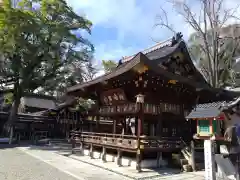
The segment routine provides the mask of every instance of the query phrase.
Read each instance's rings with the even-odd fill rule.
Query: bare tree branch
[[[162,7],[160,7],[161,13],[161,14],[156,16],[156,22],[158,22],[154,25],[153,29],[154,29],[158,28],[156,27],[165,28],[170,31],[174,34],[176,34],[176,32],[173,27],[173,26],[169,24],[167,13]],[[155,39],[151,38],[153,41],[158,42],[158,40],[153,40]]]
[[[196,40],[200,50],[202,53],[204,60],[207,63],[201,64],[200,70],[209,77],[209,81],[212,86],[217,87],[219,86],[219,73],[222,67],[222,58],[227,54],[223,51],[221,56],[220,48],[223,48],[223,45],[227,38],[232,38],[233,48],[229,54],[231,61],[239,48],[240,44],[239,42],[239,38],[234,36],[233,34],[229,35],[223,34],[223,28],[228,25],[229,21],[233,19],[240,20],[236,15],[239,5],[235,8],[230,9],[226,9],[225,5],[224,0],[199,0],[197,1],[200,8],[200,11],[197,12],[192,9],[191,4],[186,3],[185,1],[181,1],[169,0],[169,1],[176,11],[190,27],[194,29],[197,40]],[[161,12],[163,12],[163,15],[158,16],[156,26],[160,26],[168,29],[173,32],[173,27],[169,25],[167,17],[167,13],[161,7]],[[240,31],[238,35],[240,35]]]

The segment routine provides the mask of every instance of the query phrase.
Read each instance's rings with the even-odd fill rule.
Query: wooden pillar
[[[136,170],[139,172],[141,172],[141,166],[142,156],[141,152],[142,153],[140,148],[141,144],[139,143],[141,143],[140,136],[142,135],[143,131],[143,119],[144,115],[143,108],[143,103],[138,103],[139,105],[139,115],[138,120],[137,139],[137,147],[136,162],[137,163],[136,166]]]
[[[17,138],[18,144],[20,144],[21,138],[21,133],[19,131],[17,134]]]
[[[27,129],[28,127],[28,139],[31,140],[31,124],[29,122]]]
[[[151,134],[150,135],[152,136],[156,136],[156,130],[155,123],[152,123],[151,126]]]
[[[138,133],[138,117],[135,117],[135,134],[137,137]]]
[[[95,116],[96,120],[96,132],[100,132],[99,129],[99,116]]]
[[[156,135],[160,137],[162,136],[162,128],[163,130],[162,123],[162,117],[160,116],[158,116],[157,126],[156,130],[157,128]]]
[[[73,136],[72,137],[71,139],[72,143],[72,154],[76,154],[75,153],[76,142]]]
[[[75,119],[75,112],[73,112],[72,115],[72,129],[70,130],[74,130],[76,128]]]
[[[117,119],[113,119],[113,134],[116,134],[116,131]]]
[[[129,135],[129,127],[130,117],[124,119],[125,123],[125,134],[128,135]]]
[[[91,158],[91,159],[95,158],[93,156],[93,144],[90,145],[89,155]]]
[[[70,118],[70,112],[67,113],[67,117],[66,124],[67,122],[66,127],[66,137],[68,140],[69,136],[69,132],[70,126],[69,128]]]
[[[191,160],[192,170],[195,171],[196,171],[196,167],[195,158],[195,150],[194,141],[191,141]]]
[[[157,152],[157,166],[158,168],[161,167],[162,159],[162,152]]]
[[[210,129],[210,134],[213,134],[213,120],[211,119],[209,119],[209,124],[210,122],[209,126],[210,125],[209,129],[210,127],[209,131]]]
[[[117,153],[117,164],[118,166],[122,166],[122,153],[118,148]]]
[[[141,172],[141,163],[142,157],[142,153],[140,149],[141,148],[137,149],[136,162],[136,170],[139,172]]]
[[[104,145],[102,149],[102,154],[101,158],[103,162],[106,162],[106,147]]]
[[[90,127],[90,132],[94,131],[93,130],[93,126],[92,128],[93,124],[93,116],[91,116]]]
[[[122,125],[122,134],[125,135],[126,133],[126,120],[125,119],[121,119]]]
[[[63,135],[64,133],[66,137],[66,109],[64,110],[63,121]]]
[[[84,145],[82,141],[80,144],[80,149],[79,147],[80,151],[80,155],[84,155]]]

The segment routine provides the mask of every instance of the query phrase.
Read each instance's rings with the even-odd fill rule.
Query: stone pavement
[[[108,179],[121,180],[128,180],[128,178],[124,177],[112,172],[96,167],[93,166],[64,156],[57,154],[56,151],[42,150],[35,147],[19,147],[18,149],[26,153],[31,156],[36,158],[60,170],[65,173],[74,177],[80,180],[104,180]]]
[[[34,158],[21,151],[16,148],[0,144],[0,180],[79,180],[57,169],[56,168]]]
[[[107,163],[103,163],[97,160],[91,160],[89,157],[85,156],[82,157],[74,155],[71,155],[67,157],[59,154],[61,153],[57,150],[50,150],[46,147],[44,151],[42,147],[34,146],[31,147],[23,147],[17,148],[32,156],[51,165],[60,170],[76,178],[91,180],[95,179],[102,180],[109,179],[124,180],[137,179],[139,180],[144,179],[148,179],[183,180],[195,178],[193,179],[198,180],[204,180],[203,172],[187,173],[175,174],[177,173],[171,173],[171,171],[165,169],[165,171],[151,171],[140,173],[136,173],[136,171],[132,169],[128,169],[126,166],[121,168],[117,167],[113,164],[108,162]]]

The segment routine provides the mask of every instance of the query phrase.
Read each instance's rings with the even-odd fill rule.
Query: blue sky
[[[158,41],[163,41],[169,38],[173,35],[169,30],[162,28],[153,28],[157,21],[156,20],[156,15],[162,15],[161,6],[168,14],[168,22],[173,25],[175,30],[183,33],[186,40],[193,31],[183,20],[179,15],[175,13],[172,6],[165,0],[67,0],[68,4],[80,15],[84,15],[93,22],[92,35],[87,37],[94,44],[95,50],[95,58],[99,64],[103,60],[118,60],[123,56],[131,55],[153,45]],[[191,0],[192,6],[197,11],[199,7],[192,2],[196,2],[195,0]],[[235,3],[239,0],[228,0],[228,5],[235,1]]]

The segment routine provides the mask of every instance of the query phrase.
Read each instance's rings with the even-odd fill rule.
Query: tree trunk
[[[9,129],[10,133],[9,131],[10,134],[8,135],[10,136],[9,139],[9,144],[13,144],[12,143],[14,132],[14,124],[17,118],[19,105],[20,105],[20,96],[17,96],[15,100],[12,105],[8,119],[8,122],[7,122]]]

